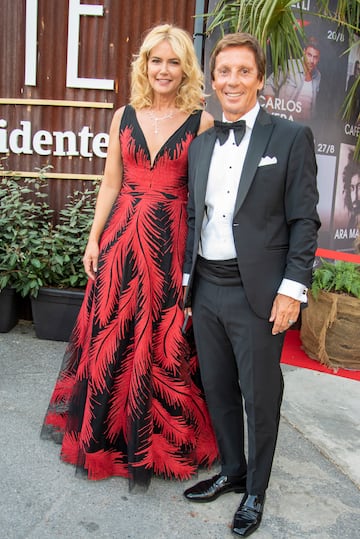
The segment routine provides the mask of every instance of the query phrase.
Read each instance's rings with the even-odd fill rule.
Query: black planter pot
[[[80,309],[84,296],[84,290],[59,289],[42,287],[39,291],[37,298],[31,298],[32,313],[36,337],[42,339],[61,341],[68,341]]]
[[[14,289],[9,287],[5,287],[0,293],[0,332],[3,333],[10,331],[18,322],[18,299]]]

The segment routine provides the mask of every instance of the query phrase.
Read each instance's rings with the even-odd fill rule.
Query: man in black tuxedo
[[[189,171],[188,234],[184,274],[189,280],[184,305],[191,312],[203,384],[221,455],[221,470],[219,474],[186,490],[184,494],[188,500],[196,502],[210,501],[227,492],[244,492],[243,497],[234,518],[233,533],[242,536],[250,535],[260,524],[276,444],[283,388],[280,360],[285,331],[298,319],[301,303],[306,303],[306,293],[311,280],[319,223],[316,207],[318,200],[313,136],[309,128],[268,114],[258,104],[258,93],[263,87],[265,72],[265,56],[257,40],[248,34],[238,33],[223,37],[215,48],[210,61],[213,88],[221,104],[226,125],[216,122],[214,127],[197,137],[191,145],[189,155]],[[244,444],[243,398],[247,415],[248,447],[246,459]]]

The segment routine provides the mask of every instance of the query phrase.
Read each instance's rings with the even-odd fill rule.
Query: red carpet
[[[297,330],[288,330],[286,336],[282,354],[281,363],[303,368],[305,368],[352,379],[360,381],[360,370],[341,369],[343,368],[335,369],[330,369],[323,365],[319,362],[308,357],[301,347],[300,332]]]

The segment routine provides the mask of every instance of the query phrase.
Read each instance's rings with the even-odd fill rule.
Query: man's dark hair
[[[310,47],[315,49],[319,51],[320,53],[320,49],[318,40],[314,37],[309,37],[304,46],[304,50],[305,50]]]

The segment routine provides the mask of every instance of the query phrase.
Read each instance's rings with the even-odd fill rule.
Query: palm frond
[[[232,1],[220,0],[213,12],[204,16],[210,19],[207,30],[209,35],[218,27],[222,33],[242,31],[256,36],[264,51],[268,49],[274,68],[275,75],[281,70],[286,73],[288,69],[288,58],[303,58],[302,43],[304,39],[304,32],[302,26],[298,21],[295,12],[290,8],[297,3],[293,0],[236,0]],[[302,12],[300,8],[300,18]]]
[[[208,21],[207,31],[208,35],[219,29],[222,35],[238,31],[250,33],[256,37],[270,58],[275,79],[281,70],[285,75],[293,64],[288,62],[289,59],[301,59],[303,54],[302,43],[306,40],[302,22],[302,14],[301,3],[293,0],[219,0],[212,12],[203,15]],[[350,48],[358,44],[356,37],[360,36],[360,0],[339,0],[335,3],[331,0],[316,0],[315,9],[310,14],[324,19],[348,30]],[[343,118],[348,119],[353,109],[358,82],[347,95],[341,109]],[[360,159],[360,138],[358,136],[354,155],[355,159]],[[294,10],[295,5],[298,9]]]
[[[329,0],[316,0],[317,10],[312,14],[328,20],[346,28],[349,30],[350,38],[355,34],[359,34],[360,8],[360,0],[338,0],[332,8],[333,1]]]
[[[354,112],[358,114],[357,121],[360,122],[360,111],[354,111],[354,105],[356,96],[360,90],[360,78],[357,78],[352,85],[349,90],[345,98],[342,108],[343,118],[349,120]],[[356,149],[359,153],[360,148]]]

